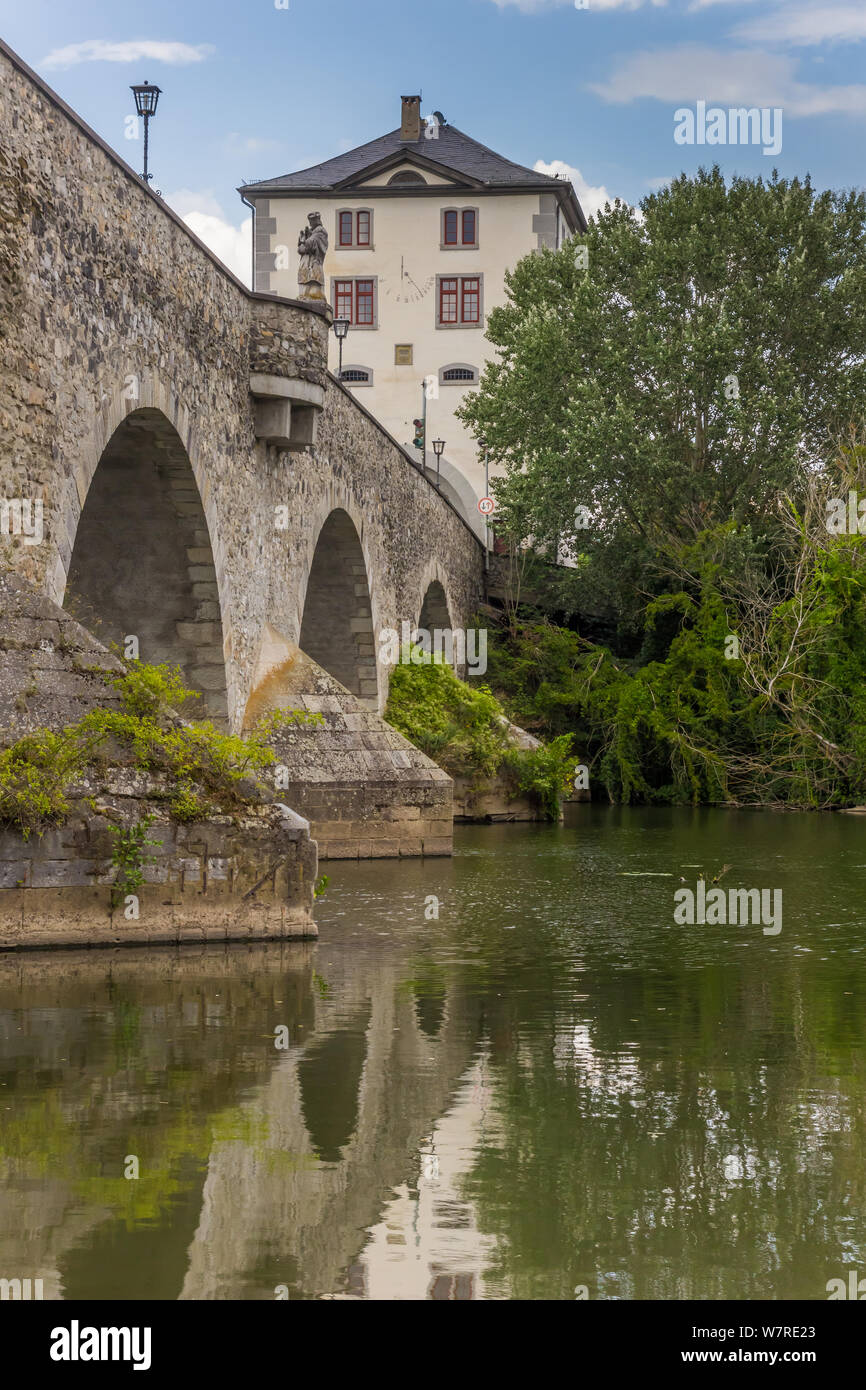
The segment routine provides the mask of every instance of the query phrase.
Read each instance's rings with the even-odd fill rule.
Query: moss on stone
[[[262,719],[247,738],[222,734],[211,722],[187,723],[174,711],[194,697],[176,668],[133,662],[123,675],[102,679],[120,697],[121,708],[96,708],[60,732],[39,728],[0,752],[0,823],[16,829],[26,837],[48,825],[62,822],[69,813],[69,788],[114,764],[130,765],[143,772],[165,774],[169,789],[166,795],[169,814],[178,822],[200,821],[217,812],[234,811],[268,797],[259,779],[276,759],[266,740],[278,727],[320,719],[303,711],[281,711]]]

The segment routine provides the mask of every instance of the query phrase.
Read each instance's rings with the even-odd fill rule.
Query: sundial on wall
[[[385,294],[399,303],[417,303],[428,294],[435,284],[435,275],[423,277],[413,275],[406,266],[405,259],[401,257],[401,272],[399,276],[380,276],[379,281],[380,287]]]

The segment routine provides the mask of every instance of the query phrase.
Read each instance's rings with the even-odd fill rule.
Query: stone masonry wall
[[[131,632],[138,639],[142,661],[182,666],[189,686],[201,696],[196,708],[197,717],[209,717],[222,724],[227,717],[226,672],[216,572],[202,505],[186,453],[175,431],[161,415],[144,411],[133,415],[115,432],[93,481],[77,533],[64,601],[105,644],[115,642],[121,645]],[[142,527],[139,509],[125,505],[131,492],[147,515],[149,525]]]
[[[321,858],[366,858],[447,855],[453,851],[452,779],[379,716],[366,702],[353,695],[298,650],[290,661],[261,686],[250,715],[253,719],[274,709],[301,709],[319,717],[320,724],[285,727],[269,740],[276,754],[275,791],[307,818]]]
[[[0,499],[37,499],[44,505],[44,538],[31,546],[23,536],[0,536],[0,555],[56,602],[62,602],[78,523],[97,466],[118,425],[135,411],[157,412],[173,427],[191,466],[203,508],[221,617],[227,723],[236,731],[263,667],[263,649],[298,642],[316,541],[331,511],[344,509],[360,537],[375,633],[418,618],[427,586],[437,579],[445,589],[453,624],[466,626],[481,595],[482,551],[468,527],[364,409],[325,372],[330,311],[247,291],[113,152],[16,58],[0,45]],[[256,439],[256,408],[250,389],[250,372],[325,388],[317,444],[306,452],[289,452]],[[384,709],[388,672],[377,667],[378,705]],[[219,644],[216,626],[200,642],[207,649]],[[289,526],[274,525],[278,507],[288,508]]]
[[[0,949],[31,946],[200,940],[315,935],[312,908],[318,856],[306,821],[286,807],[284,794],[265,804],[266,790],[249,788],[259,798],[234,817],[216,815],[205,823],[178,824],[167,818],[166,801],[172,790],[163,775],[141,771],[118,748],[105,766],[93,767],[87,778],[69,789],[70,813],[63,823],[27,837],[0,826]],[[0,750],[40,727],[59,731],[97,709],[121,709],[120,696],[107,682],[125,669],[84,627],[18,575],[0,571]],[[149,814],[156,818],[147,835],[159,843],[145,850],[156,861],[145,868],[138,918],[125,918],[123,905],[112,900],[114,827],[129,826]]]
[[[49,946],[140,944],[314,936],[318,933],[311,913],[318,856],[307,823],[284,806],[256,810],[243,818],[213,817],[205,823],[174,824],[165,819],[150,826],[147,835],[157,843],[145,848],[144,882],[132,895],[112,888],[118,872],[110,863],[114,844],[108,817],[91,808],[109,806],[133,822],[158,809],[145,776],[114,769],[89,791],[97,794],[72,804],[69,819],[60,827],[25,840],[12,831],[0,831],[0,950]]]

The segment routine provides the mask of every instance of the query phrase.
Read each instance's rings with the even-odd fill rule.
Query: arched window
[[[410,170],[401,170],[390,178],[388,182],[388,186],[401,185],[426,185],[427,181],[421,175],[414,171]]]
[[[479,369],[470,365],[461,363],[454,363],[440,369],[439,378],[441,385],[460,385],[477,384],[479,380]]]
[[[345,384],[353,386],[372,386],[374,378],[373,369],[368,368],[356,365],[348,366],[343,369],[341,379]]]

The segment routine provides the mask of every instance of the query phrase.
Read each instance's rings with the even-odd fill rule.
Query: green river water
[[[458,827],[453,859],[328,864],[318,943],[2,955],[0,970],[0,1277],[42,1278],[45,1299],[503,1298],[558,1299],[827,1299],[827,1281],[866,1270],[866,825],[862,817],[576,806],[564,826]],[[674,924],[674,891],[729,864],[724,886],[782,890],[782,928]]]

